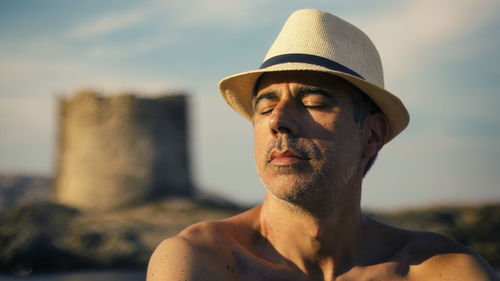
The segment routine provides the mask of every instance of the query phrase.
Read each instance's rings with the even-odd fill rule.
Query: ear
[[[363,154],[363,158],[368,160],[380,150],[386,142],[388,135],[388,121],[384,114],[379,113],[369,115],[365,118],[363,130],[364,143]]]

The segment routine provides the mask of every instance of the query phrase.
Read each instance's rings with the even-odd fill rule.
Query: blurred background
[[[251,124],[231,110],[221,98],[216,83],[225,76],[257,68],[290,12],[302,8],[318,8],[337,15],[354,24],[367,33],[379,50],[384,68],[386,88],[401,98],[410,112],[411,120],[408,128],[384,148],[364,183],[362,206],[369,210],[386,211],[447,205],[471,205],[494,204],[500,202],[500,148],[498,144],[500,133],[500,100],[498,93],[500,86],[500,16],[500,2],[493,0],[326,1],[263,0],[111,1],[2,1],[0,7],[0,172],[4,175],[36,175],[51,178],[56,174],[57,136],[58,126],[56,97],[68,97],[82,89],[92,89],[106,96],[124,92],[136,93],[140,97],[156,98],[166,92],[183,92],[189,94],[188,119],[188,152],[193,186],[200,190],[219,195],[242,206],[255,205],[263,199],[265,191],[256,174],[253,161],[253,140]]]

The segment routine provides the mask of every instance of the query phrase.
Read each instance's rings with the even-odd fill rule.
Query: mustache
[[[320,153],[319,149],[314,142],[308,139],[291,136],[287,134],[279,134],[272,142],[266,150],[267,159],[270,159],[270,155],[274,150],[281,151],[289,151],[293,152],[297,154],[301,157],[309,159],[317,157]]]

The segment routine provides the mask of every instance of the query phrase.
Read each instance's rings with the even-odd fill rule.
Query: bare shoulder
[[[499,280],[496,273],[486,261],[471,249],[461,245],[449,238],[435,233],[427,232],[411,232],[410,238],[408,242],[402,250],[399,255],[407,258],[410,262],[410,279],[419,280],[452,280],[456,281],[463,280]]]
[[[153,281],[160,280],[188,280],[189,272],[185,272],[189,265],[190,256],[193,256],[193,250],[190,244],[182,238],[177,237],[173,237],[163,241],[155,250],[149,261],[147,272],[147,280]]]
[[[166,280],[200,280],[199,276],[210,277],[208,280],[214,280],[221,279],[220,275],[224,273],[222,265],[227,251],[227,243],[219,243],[225,239],[230,239],[230,235],[224,232],[224,227],[218,222],[202,222],[189,227],[174,237],[164,240],[155,250],[149,262],[148,266],[147,281]]]
[[[147,281],[168,280],[224,280],[229,279],[228,266],[234,244],[238,243],[238,238],[234,231],[234,225],[240,222],[238,215],[237,217],[219,221],[197,223],[187,228],[175,236],[167,239],[160,243],[151,257],[148,266]]]

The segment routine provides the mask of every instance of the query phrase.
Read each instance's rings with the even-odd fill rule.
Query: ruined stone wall
[[[104,97],[89,91],[78,93],[70,99],[59,99],[59,138],[55,197],[58,202],[85,209],[108,209],[125,206],[167,196],[190,196],[193,192],[189,172],[187,129],[187,98],[183,95],[173,95],[154,98],[141,98],[131,95]]]

